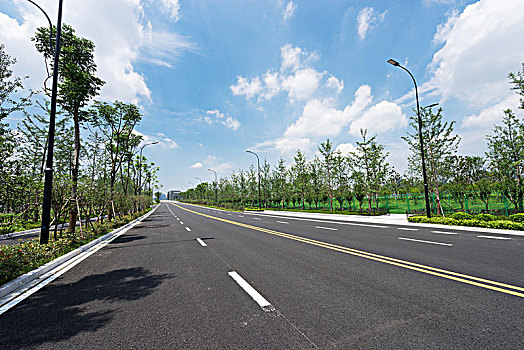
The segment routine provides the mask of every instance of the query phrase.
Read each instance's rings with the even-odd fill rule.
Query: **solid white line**
[[[507,237],[490,236],[485,236],[481,235],[476,237],[481,238],[494,239],[503,240],[511,240],[511,238]]]
[[[255,300],[260,307],[266,310],[270,307],[272,308],[271,304],[259,293],[235,271],[231,271],[227,273],[229,274],[228,275],[233,278],[242,289]]]
[[[288,222],[280,221],[276,221],[277,223],[288,224]]]
[[[332,230],[335,231],[339,229],[335,228],[332,228],[319,226],[315,226],[315,228],[328,230]]]
[[[412,228],[397,228],[398,230],[413,231],[418,231],[418,229]]]
[[[262,220],[259,218],[252,218],[255,220]]]
[[[438,245],[449,246],[453,246],[453,244],[452,244],[437,242],[422,240],[413,239],[401,237],[397,238],[400,240],[403,240],[416,242],[432,244]]]
[[[430,232],[439,234],[452,235],[457,235],[460,234],[455,232],[439,231],[432,231]]]
[[[188,231],[192,231],[191,230],[189,227],[186,227],[187,232]]]
[[[201,246],[206,247],[207,245],[206,243],[199,238],[196,238],[197,241]]]

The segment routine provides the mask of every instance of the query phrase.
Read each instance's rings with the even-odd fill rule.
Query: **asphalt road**
[[[507,239],[477,233],[384,225],[345,223],[328,220],[301,220],[261,214],[244,214],[164,203],[150,217],[0,317],[0,347],[7,349],[41,348],[46,349],[231,349],[520,349],[524,348],[524,238]]]

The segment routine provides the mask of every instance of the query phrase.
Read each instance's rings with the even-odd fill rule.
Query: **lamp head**
[[[401,65],[396,61],[393,59],[389,59],[387,62],[394,66],[398,66],[397,67]]]

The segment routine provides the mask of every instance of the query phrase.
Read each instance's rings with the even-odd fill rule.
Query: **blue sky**
[[[386,63],[387,59],[394,58],[411,70],[419,83],[422,105],[440,102],[447,120],[456,120],[456,130],[462,138],[460,153],[481,155],[486,148],[484,137],[501,118],[503,108],[517,108],[518,96],[508,88],[507,72],[519,70],[524,57],[521,35],[524,31],[524,8],[522,0],[491,0],[469,1],[437,0],[405,1],[279,1],[89,0],[71,0],[64,3],[64,22],[73,25],[79,34],[95,42],[99,74],[107,83],[99,98],[110,101],[115,99],[138,103],[144,115],[142,123],[135,129],[148,141],[161,141],[143,150],[160,168],[160,180],[164,192],[170,189],[185,189],[198,182],[196,176],[207,182],[214,177],[206,168],[216,169],[221,177],[239,169],[247,169],[256,159],[244,150],[253,149],[274,166],[281,155],[289,164],[298,147],[311,159],[319,143],[329,137],[341,152],[349,152],[360,138],[358,129],[367,128],[390,153],[389,161],[401,172],[406,169],[407,146],[400,138],[408,129],[407,121],[414,106],[413,85],[407,73]],[[0,4],[0,41],[6,45],[6,51],[19,60],[14,71],[20,76],[30,75],[25,85],[38,90],[45,72],[42,62],[29,40],[37,26],[45,25],[43,17],[27,1],[11,0]],[[40,0],[40,4],[55,19],[57,0]]]

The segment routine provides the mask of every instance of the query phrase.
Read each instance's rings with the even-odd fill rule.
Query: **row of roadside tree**
[[[95,45],[88,39],[79,37],[71,26],[64,25],[62,31],[58,88],[58,106],[55,139],[52,203],[52,219],[55,224],[69,222],[69,232],[74,232],[77,220],[95,217],[111,219],[116,216],[139,211],[152,203],[152,194],[157,186],[157,166],[137,154],[143,141],[135,129],[143,117],[135,104],[116,101],[112,103],[95,101],[105,82],[96,75],[97,69],[94,59]],[[18,223],[37,226],[40,221],[50,108],[50,84],[53,68],[52,64],[54,39],[50,40],[49,28],[39,28],[32,39],[36,48],[42,55],[48,74],[43,80],[43,88],[39,91],[32,91],[24,88],[24,78],[14,76],[12,69],[16,61],[0,44],[0,233],[11,232]],[[19,120],[13,128],[6,121],[14,124],[13,120]]]
[[[308,161],[302,151],[297,150],[290,165],[282,158],[273,166],[264,160],[260,170],[261,196],[261,207],[339,210],[348,210],[373,212],[384,208],[384,203],[395,201],[397,213],[424,207],[419,205],[423,186],[417,116],[415,112],[410,119],[411,130],[402,137],[410,150],[408,171],[401,175],[387,161],[388,153],[384,145],[380,144],[376,136],[370,136],[366,130],[361,130],[361,139],[356,142],[356,150],[345,155],[337,151],[329,139],[318,146],[319,155]],[[428,180],[433,212],[439,214],[468,209],[468,203],[481,202],[477,211],[501,213],[506,214],[524,211],[523,203],[524,191],[523,179],[524,157],[524,122],[510,109],[501,111],[502,123],[493,127],[493,132],[486,136],[487,150],[483,156],[461,155],[457,153],[461,138],[454,130],[455,122],[443,120],[443,109],[421,108],[423,138]],[[247,170],[240,170],[214,183],[202,183],[182,194],[186,200],[201,203],[214,203],[215,199],[224,206],[234,207],[247,206],[258,206],[258,169],[252,166]],[[520,71],[508,75],[512,89],[521,96],[519,109],[524,110],[524,62]],[[403,204],[398,206],[399,198]]]

